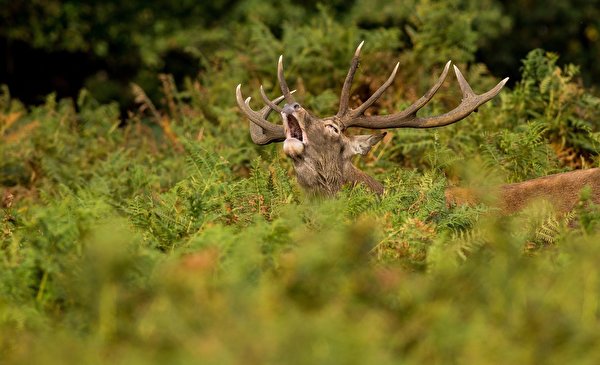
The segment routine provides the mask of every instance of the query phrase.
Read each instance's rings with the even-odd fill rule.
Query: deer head
[[[356,50],[341,92],[339,110],[335,116],[320,118],[312,115],[295,100],[284,78],[282,55],[278,63],[278,79],[283,96],[270,100],[261,85],[260,92],[266,106],[257,113],[249,105],[250,97],[244,100],[241,91],[241,84],[237,86],[236,95],[238,106],[250,121],[250,132],[252,140],[259,145],[263,145],[275,142],[283,142],[283,151],[293,162],[299,184],[310,193],[322,195],[334,195],[343,185],[362,183],[378,194],[383,192],[382,184],[358,169],[352,163],[352,157],[357,154],[364,155],[387,134],[351,135],[345,133],[349,128],[356,127],[371,129],[402,128],[429,128],[445,126],[460,121],[498,94],[508,80],[504,79],[492,89],[480,95],[475,94],[456,66],[454,70],[463,94],[462,100],[456,108],[442,115],[427,117],[418,117],[417,112],[430,101],[441,86],[447,76],[451,63],[447,62],[440,77],[429,91],[405,110],[389,115],[368,116],[364,114],[392,83],[400,63],[397,63],[388,79],[373,95],[355,109],[349,109],[350,88],[359,63],[362,41]],[[273,110],[280,113],[283,125],[271,123],[266,119]],[[282,108],[278,106],[285,98],[286,103]]]

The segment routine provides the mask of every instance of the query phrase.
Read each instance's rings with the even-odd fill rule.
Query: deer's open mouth
[[[302,142],[303,140],[303,136],[302,129],[298,121],[292,114],[288,114],[286,120],[287,118],[287,123],[288,131],[289,135],[288,138],[293,138],[297,139]]]

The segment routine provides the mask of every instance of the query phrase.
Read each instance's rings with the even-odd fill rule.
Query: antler
[[[260,145],[264,145],[275,142],[280,142],[285,140],[284,126],[271,123],[267,119],[270,114],[273,110],[281,113],[281,109],[276,105],[285,99],[285,95],[269,101],[261,85],[261,94],[267,105],[257,112],[252,109],[249,105],[251,97],[244,99],[241,92],[241,84],[239,84],[236,89],[236,99],[239,107],[250,121],[250,132],[253,142]],[[289,92],[290,97],[296,90]]]
[[[280,142],[286,140],[284,126],[271,123],[266,119],[273,110],[281,114],[282,109],[278,107],[278,104],[285,99],[290,104],[296,102],[292,94],[297,90],[290,91],[284,78],[283,65],[283,55],[281,55],[278,62],[278,69],[277,73],[280,86],[283,95],[271,101],[264,91],[262,84],[260,87],[260,93],[262,98],[266,105],[258,112],[254,111],[249,105],[250,97],[244,100],[241,91],[241,83],[236,87],[236,98],[239,107],[252,123],[250,125],[250,131],[253,142],[260,145],[264,145],[275,142]]]
[[[288,87],[284,77],[283,64],[283,55],[280,55],[278,62],[278,69],[277,74],[280,85],[281,90],[288,104],[292,104],[296,101],[295,100],[292,95],[292,91],[291,93]]]
[[[351,84],[359,62],[360,51],[365,41],[359,44],[356,50],[347,76],[343,86],[340,98],[340,107],[337,115],[340,119],[345,128],[354,127],[359,127],[371,129],[398,128],[430,128],[444,126],[460,121],[476,110],[480,106],[495,97],[507,82],[508,78],[504,79],[492,89],[480,95],[475,94],[470,86],[456,66],[453,67],[463,94],[462,101],[456,108],[442,115],[422,118],[416,116],[417,112],[430,101],[441,86],[447,76],[451,61],[447,62],[441,75],[437,81],[429,91],[405,110],[390,115],[370,116],[365,116],[364,112],[375,102],[392,83],[400,64],[398,62],[389,78],[371,97],[357,108],[352,110],[348,109],[348,103]]]

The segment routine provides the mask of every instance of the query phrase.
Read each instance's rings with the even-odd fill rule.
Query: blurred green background
[[[600,56],[600,4],[599,0],[547,1],[528,0],[392,1],[334,1],[321,5],[316,1],[303,2],[258,0],[232,1],[129,1],[125,3],[115,1],[23,0],[5,0],[0,7],[0,53],[4,59],[0,71],[0,83],[8,84],[14,95],[29,103],[41,103],[45,95],[55,91],[61,97],[75,97],[82,87],[86,87],[100,101],[118,100],[125,108],[131,106],[133,98],[127,85],[134,81],[154,96],[158,87],[157,73],[171,73],[179,84],[186,76],[192,77],[209,72],[216,55],[231,52],[243,53],[248,35],[259,23],[280,42],[286,28],[304,26],[314,21],[324,9],[336,23],[366,31],[383,28],[398,33],[388,50],[399,53],[419,46],[419,40],[415,38],[415,30],[435,17],[439,22],[430,24],[442,31],[459,32],[463,26],[470,29],[463,39],[455,39],[456,45],[469,55],[464,60],[484,63],[495,76],[510,76],[513,82],[519,79],[520,62],[531,49],[540,48],[560,54],[562,64],[573,63],[581,67],[583,83],[597,86],[600,79],[600,65],[596,61]],[[429,44],[427,52],[437,52],[436,44]],[[271,46],[279,51],[285,50],[276,41]]]
[[[447,206],[443,193],[448,186],[462,186],[490,192],[497,185],[579,168],[598,167],[600,146],[600,99],[597,94],[599,1],[451,0],[303,2],[304,6],[290,1],[142,2],[19,0],[0,3],[0,251],[0,364],[597,364],[600,360],[600,207],[590,202],[590,191],[583,190],[575,211],[559,215],[542,202],[512,216],[503,216],[486,201],[474,206]],[[240,82],[254,109],[260,108],[259,84],[271,95],[277,94],[276,64],[279,54],[285,54],[286,75],[304,106],[319,116],[333,115],[352,54],[361,40],[366,41],[353,89],[352,108],[367,99],[387,78],[395,62],[401,62],[395,82],[368,112],[385,114],[405,108],[427,91],[450,58],[462,71],[477,93],[488,89],[508,75],[512,82],[493,100],[459,123],[434,130],[394,130],[356,165],[384,183],[386,192],[379,198],[360,186],[344,188],[334,200],[309,199],[300,191],[280,145],[257,146],[250,141],[247,121],[238,111],[233,91]],[[450,75],[433,100],[419,112],[424,116],[443,113],[457,105],[461,96],[455,77]]]

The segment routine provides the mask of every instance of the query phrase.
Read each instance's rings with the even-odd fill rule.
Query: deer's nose
[[[293,104],[291,105],[286,103],[282,110],[283,112],[287,114],[291,114],[295,111],[294,108]]]
[[[300,104],[296,102],[292,104],[285,104],[283,110],[286,114],[292,114],[292,113],[300,108]]]

